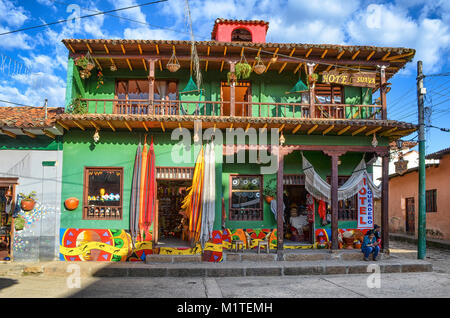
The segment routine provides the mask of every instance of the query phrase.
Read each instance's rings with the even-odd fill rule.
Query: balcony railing
[[[190,115],[207,116],[232,116],[232,111],[230,102],[220,101],[202,101],[156,100],[152,101],[141,99],[131,99],[127,100],[109,99],[80,99],[86,104],[88,113],[114,114],[131,115],[167,115],[186,116]],[[325,104],[316,103],[312,106],[308,103],[277,103],[255,102],[235,102],[234,116],[239,117],[287,118],[310,118],[355,119],[382,119],[382,105]]]

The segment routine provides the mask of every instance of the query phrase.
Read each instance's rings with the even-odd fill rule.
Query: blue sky
[[[390,1],[340,0],[190,0],[190,5],[195,37],[199,40],[209,40],[214,20],[219,17],[234,19],[259,19],[270,21],[267,42],[322,43],[356,45],[370,45],[414,48],[417,52],[414,61],[392,78],[392,89],[388,96],[388,118],[417,123],[417,104],[415,87],[416,65],[418,58],[423,61],[425,74],[443,73],[450,71],[450,0],[394,0]],[[63,106],[65,91],[67,51],[60,40],[66,38],[185,39],[189,38],[185,14],[185,0],[170,0],[166,2],[114,13],[124,19],[111,16],[98,16],[80,20],[79,24],[65,23],[23,32],[0,36],[0,99],[28,105],[39,106],[48,97],[50,106]],[[80,15],[95,13],[86,9],[104,11],[145,3],[151,0],[0,0],[0,33],[68,18],[80,8]],[[431,125],[449,128],[450,112],[448,96],[450,89],[450,76],[425,78],[425,86],[428,90],[426,105],[431,107]],[[427,154],[450,146],[449,134],[433,128],[427,132]],[[133,22],[125,19],[130,19],[142,22]],[[414,138],[415,134],[406,138]]]

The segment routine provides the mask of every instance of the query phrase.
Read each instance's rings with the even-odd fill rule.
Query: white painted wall
[[[35,209],[28,213],[21,211],[20,214],[25,216],[27,222],[23,231],[17,232],[14,239],[13,252],[14,260],[55,260],[59,258],[59,231],[61,207],[62,150],[56,151],[30,150],[0,150],[0,177],[13,178],[17,177],[19,184],[16,188],[16,194],[23,193],[28,194],[34,190],[37,194],[36,200],[37,202]],[[42,161],[56,161],[56,166],[43,166]]]

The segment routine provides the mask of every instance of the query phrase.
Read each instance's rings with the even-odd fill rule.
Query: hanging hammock
[[[205,146],[205,154],[204,158],[205,162],[204,171],[203,187],[202,204],[202,214],[200,234],[200,240],[202,248],[204,247],[206,242],[212,237],[213,228],[215,217],[215,190],[216,185],[215,180],[215,156],[214,143],[213,141]]]
[[[300,93],[304,92],[309,91],[309,87],[305,84],[304,83],[300,77],[298,81],[291,90],[285,93],[285,94]]]
[[[338,200],[344,200],[353,196],[363,187],[364,181],[364,176],[367,181],[369,188],[372,190],[374,198],[381,198],[381,186],[377,187],[373,182],[371,177],[368,175],[364,158],[363,158],[354,170],[349,178],[342,186],[338,188]],[[302,152],[302,159],[303,171],[305,175],[305,189],[317,199],[327,201],[325,202],[330,202],[331,198],[331,186],[319,176],[310,162],[306,159]]]
[[[195,82],[193,81],[192,74],[191,75],[187,85],[186,86],[181,92],[180,90],[180,94],[195,93],[200,93],[199,100],[200,102],[201,100],[204,89],[202,88],[199,89]],[[183,115],[187,115],[189,114],[188,111],[185,110],[181,102],[180,105],[180,110]],[[195,112],[196,115],[198,115],[199,109],[199,104],[197,104]]]

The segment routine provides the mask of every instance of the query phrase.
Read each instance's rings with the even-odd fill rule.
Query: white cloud
[[[10,26],[17,27],[22,25],[28,18],[26,11],[23,7],[15,6],[14,3],[8,0],[0,0],[0,23],[2,21]]]

